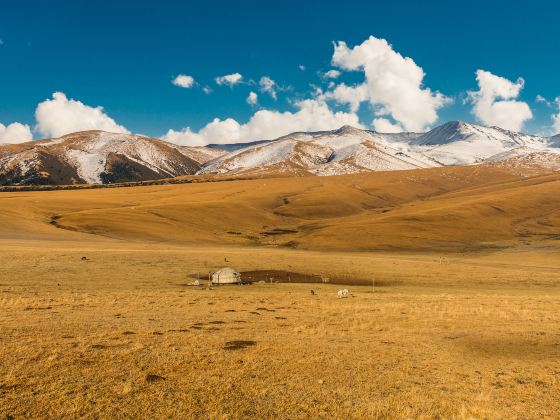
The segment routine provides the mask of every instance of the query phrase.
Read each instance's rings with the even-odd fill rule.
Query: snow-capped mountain
[[[138,135],[118,134],[99,131],[85,131],[71,134],[58,138],[11,145],[0,146],[0,185],[103,183],[135,181],[166,178],[197,173],[204,163],[225,153],[220,150],[201,147],[181,147],[164,141]]]
[[[210,162],[202,169],[201,173],[246,173],[273,172],[299,174],[333,175],[372,171],[413,169],[440,166],[438,162],[422,154],[417,153],[409,147],[409,143],[419,135],[411,133],[393,134],[384,134],[345,126],[337,130],[321,132],[301,133],[294,133],[272,141],[258,143],[236,150]]]
[[[138,135],[108,133],[100,131],[78,132],[54,139],[0,146],[0,185],[107,183],[169,178],[182,175],[212,173],[237,175],[280,174],[302,175],[311,174],[324,176],[362,172],[402,170],[454,165],[486,164],[519,168],[542,168],[557,170],[560,160],[560,135],[552,137],[534,136],[493,127],[487,127],[453,120],[426,133],[409,133],[387,134],[345,126],[337,130],[317,132],[298,132],[272,140],[255,141],[251,143],[200,147],[178,146],[168,142]]]
[[[519,165],[530,160],[519,157],[537,152],[543,152],[539,159],[533,154],[534,163],[551,159],[555,160],[555,153],[560,151],[560,136],[550,138],[513,132],[496,127],[489,127],[458,121],[452,121],[423,134],[411,133],[385,134],[346,126],[333,131],[306,133],[294,133],[275,140],[255,143],[235,150],[205,165],[200,173],[255,173],[264,172],[295,173],[308,173],[320,175],[332,175],[373,171],[388,171],[450,165],[470,165],[484,162],[490,159],[495,162],[515,157],[506,154],[514,150]]]
[[[518,149],[518,155],[524,155],[534,151],[551,152],[551,155],[543,154],[543,160],[548,156],[553,156],[560,144],[560,137],[550,138],[513,132],[496,127],[487,127],[459,121],[452,121],[423,134],[411,133],[385,134],[346,126],[334,131],[303,133],[294,133],[276,140],[261,142],[237,149],[206,165],[200,172],[205,173],[251,173],[266,172],[310,173],[320,175],[331,175],[369,171],[398,170],[450,165],[467,165],[481,163],[495,156]]]
[[[479,163],[495,155],[520,147],[528,147],[533,149],[542,150],[548,147],[550,139],[546,137],[534,136],[510,131],[495,127],[487,127],[459,121],[452,121],[436,128],[416,138],[413,143],[416,147],[416,151],[431,157],[444,165],[466,165]]]

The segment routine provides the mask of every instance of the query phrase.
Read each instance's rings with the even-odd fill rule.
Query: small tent
[[[225,267],[217,271],[212,274],[212,284],[236,284],[241,283],[241,275],[232,268],[230,267]]]

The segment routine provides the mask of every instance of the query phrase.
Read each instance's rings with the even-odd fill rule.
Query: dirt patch
[[[260,235],[265,236],[272,236],[279,235],[294,234],[299,232],[296,230],[286,229],[276,228],[271,230],[260,232]]]
[[[235,340],[233,341],[229,341],[225,343],[224,349],[227,350],[237,350],[242,349],[253,346],[257,345],[256,341],[248,340]]]
[[[249,283],[264,282],[268,283],[272,282],[285,283],[328,283],[340,285],[371,285],[371,279],[357,278],[350,276],[327,277],[316,274],[310,274],[279,270],[255,270],[253,271],[246,271],[240,272],[242,281]],[[397,281],[375,280],[375,286],[381,286],[396,285]]]
[[[91,348],[94,349],[105,349],[109,348],[109,346],[102,344],[95,344],[91,345]]]
[[[459,349],[461,348],[469,354],[479,357],[490,358],[494,359],[499,358],[506,358],[522,360],[552,360],[560,358],[560,347],[557,340],[551,337],[520,338],[511,337],[503,338],[493,338],[467,337],[462,340],[455,341]]]
[[[246,271],[240,273],[243,280],[252,283],[262,281],[268,282],[295,283],[322,283],[322,278],[318,275],[312,275],[301,273],[278,270],[257,270],[253,271]]]
[[[166,379],[165,377],[159,375],[153,374],[147,374],[145,380],[146,382],[151,383],[162,381]]]

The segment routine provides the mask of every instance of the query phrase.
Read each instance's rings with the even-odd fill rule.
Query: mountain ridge
[[[370,130],[364,130],[347,125],[331,131],[305,132],[295,132],[277,139],[260,142],[238,149],[204,165],[200,173],[244,173],[272,171],[297,174],[306,173],[320,175],[329,175],[384,170],[400,170],[427,167],[457,165],[469,165],[481,163],[495,156],[517,148],[529,148],[528,152],[550,152],[551,147],[556,148],[553,138],[518,133],[496,127],[488,127],[461,121],[451,121],[424,133],[381,133]],[[308,155],[314,151],[313,157]]]
[[[41,140],[13,145],[0,146],[0,185],[79,184],[89,184],[123,182],[159,179],[195,174],[206,162],[226,152],[204,148],[178,146],[161,140],[139,135],[111,133],[98,130],[92,130],[68,134],[59,138]]]
[[[72,133],[61,137],[11,145],[0,145],[0,185],[89,184],[143,181],[199,174],[259,175],[267,174],[312,175],[326,176],[364,172],[404,170],[445,166],[482,164],[505,165],[509,162],[516,167],[542,167],[557,171],[560,152],[560,135],[549,137],[514,132],[497,127],[488,127],[462,121],[450,121],[425,133],[381,133],[346,125],[334,130],[310,132],[294,132],[276,139],[237,144],[213,144],[202,147],[181,146],[158,139],[140,135],[111,133],[95,130]]]

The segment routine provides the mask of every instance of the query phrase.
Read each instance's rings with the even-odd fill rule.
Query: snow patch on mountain
[[[514,132],[496,127],[488,127],[457,121],[452,121],[434,129],[414,140],[413,144],[417,146],[417,151],[431,157],[445,165],[467,165],[481,162],[490,157],[521,146],[531,147],[537,149],[546,149],[549,139],[545,137],[535,136]]]
[[[241,145],[222,145],[223,149],[208,147],[186,147],[139,135],[108,133],[100,131],[79,132],[57,138],[0,147],[0,183],[70,183],[81,182],[94,183],[165,178],[198,173],[258,174],[285,173],[295,175],[313,174],[323,176],[376,171],[391,171],[454,165],[487,164],[518,167],[521,173],[526,168],[557,168],[560,154],[560,135],[552,137],[535,136],[453,120],[426,133],[381,133],[344,126],[337,130],[313,132],[297,132],[272,140],[263,140]]]
[[[384,134],[345,126],[337,130],[307,133],[294,133],[278,139],[236,150],[210,163],[202,169],[200,173],[234,173],[261,172],[268,166],[272,172],[287,172],[298,173],[305,172],[318,175],[330,175],[385,170],[398,170],[441,166],[431,158],[417,153],[406,143],[417,137],[416,133]]]
[[[86,131],[67,135],[57,138],[0,147],[0,182],[15,182],[19,183],[36,182],[37,177],[45,178],[44,182],[65,183],[83,182],[90,183],[108,182],[107,179],[141,180],[193,174],[201,168],[202,164],[222,156],[226,151],[201,147],[194,148],[179,146],[160,140],[138,135],[111,133],[99,131]]]
[[[77,149],[65,149],[65,155],[67,160],[75,166],[78,174],[86,183],[92,184],[101,183],[100,175],[104,172],[107,155],[94,154],[90,152]]]

